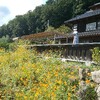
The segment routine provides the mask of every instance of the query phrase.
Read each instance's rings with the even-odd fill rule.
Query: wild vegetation
[[[8,50],[3,49],[5,48],[0,48],[0,99],[7,100],[15,99],[18,100],[60,100],[58,99],[67,100],[78,100],[78,93],[80,81],[79,82],[78,71],[81,68],[85,68],[85,65],[80,64],[76,63],[62,62],[61,60],[57,59],[60,56],[56,53],[58,52],[46,51],[41,54],[34,49],[30,49],[23,46],[21,45],[25,42],[23,42],[16,44],[12,45],[12,48]],[[86,97],[87,98],[91,98],[86,100],[93,100],[94,96],[94,90],[95,84],[91,83],[91,79],[90,78],[91,74],[89,73],[88,72],[88,77],[85,82],[87,83],[89,87],[92,92],[90,93],[88,90]],[[99,67],[90,66],[89,68],[92,70],[97,70]]]
[[[79,94],[78,94],[80,82],[78,74],[80,74],[78,72],[80,68],[88,68],[84,64],[75,63],[67,62],[63,62],[59,59],[56,59],[60,56],[58,51],[53,51],[49,50],[42,53],[36,51],[35,48],[33,49],[25,47],[26,44],[29,44],[29,41],[22,42],[9,43],[11,42],[10,38],[17,36],[27,35],[32,33],[36,33],[44,31],[49,32],[49,31],[60,32],[64,32],[66,33],[70,31],[69,27],[67,29],[63,26],[61,26],[64,22],[66,20],[84,12],[88,10],[88,6],[100,1],[98,0],[48,0],[45,5],[38,6],[35,10],[27,12],[27,14],[23,15],[19,15],[14,19],[10,21],[7,25],[4,25],[0,27],[0,39],[0,99],[3,100],[79,100]],[[91,73],[87,73],[87,77],[85,81],[88,87],[88,91],[87,91],[85,96],[86,100],[94,100],[95,97],[96,99],[95,90],[94,92],[95,85],[92,81],[90,75],[91,77]],[[92,71],[96,70],[100,70],[100,64],[99,66],[100,56],[100,48],[94,48],[94,50],[92,50],[93,54],[92,56],[94,61],[98,64],[98,66],[92,65],[88,67],[92,70]],[[47,28],[50,24],[52,27]],[[41,34],[40,37],[42,37]]]
[[[96,61],[94,62],[100,65],[100,47],[94,47],[96,48],[92,49],[92,55],[93,61]]]
[[[61,26],[61,25],[65,23],[63,22],[75,16],[85,12],[90,9],[88,7],[94,4],[95,3],[100,2],[100,0],[47,0],[46,4],[36,7],[35,10],[31,11],[29,11],[25,14],[23,15],[19,15],[17,16],[6,25],[1,26],[0,29],[0,37],[8,35],[11,37],[26,35],[35,33],[42,32],[46,30],[48,25],[53,26],[51,27],[57,28]]]
[[[0,37],[0,47],[2,47],[6,49],[10,48],[9,47],[9,45],[12,41],[8,35],[5,36],[4,35],[1,39]]]

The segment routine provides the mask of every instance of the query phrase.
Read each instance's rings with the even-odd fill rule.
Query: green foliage
[[[19,40],[21,39],[18,40],[13,42],[9,44],[9,51],[15,51],[18,47],[18,45],[24,45],[22,46],[30,45],[30,41],[26,40]]]
[[[72,30],[68,27],[64,25],[60,26],[59,28],[55,28],[51,26],[48,27],[46,31],[47,32],[56,32],[64,34],[67,34],[71,32]]]
[[[45,3],[48,5],[52,4],[53,2],[54,4],[54,0],[49,0]]]
[[[88,86],[85,97],[86,100],[97,100],[97,95],[94,87]]]
[[[100,64],[100,47],[94,47],[96,48],[92,49],[92,55],[93,61],[94,61],[98,64]]]
[[[66,34],[70,33],[72,30],[68,27],[64,25],[61,26],[55,30],[58,32]]]
[[[0,38],[0,47],[3,47],[7,49],[9,48],[9,42],[11,41],[9,37],[10,36],[2,36],[4,37]]]
[[[84,4],[82,0],[78,0],[73,7],[74,14],[72,15],[75,16],[84,12],[83,6]]]
[[[47,28],[48,29],[44,31],[48,32],[55,32],[55,28],[51,26],[50,26]]]

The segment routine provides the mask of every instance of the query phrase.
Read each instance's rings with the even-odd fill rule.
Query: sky
[[[17,15],[22,15],[26,13],[30,10],[34,10],[36,6],[38,6],[42,4],[46,4],[44,3],[48,0],[0,0],[0,26],[4,24],[7,24],[9,20],[11,20]]]

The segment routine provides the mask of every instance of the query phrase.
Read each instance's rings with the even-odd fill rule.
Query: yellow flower
[[[56,97],[56,94],[53,92],[51,93],[52,97]]]
[[[71,100],[71,93],[68,93],[68,100]]]
[[[42,84],[43,87],[48,87],[48,84]]]
[[[23,82],[24,84],[25,87],[27,84],[27,82],[26,81]]]
[[[67,85],[67,82],[65,80],[64,84]]]
[[[58,72],[56,72],[55,74],[56,78],[58,76]]]
[[[24,96],[24,100],[27,100],[27,96]]]
[[[91,76],[91,73],[87,73],[88,76]]]
[[[21,76],[20,80],[23,81],[23,78]]]
[[[76,89],[76,85],[75,85],[71,88]]]
[[[75,72],[71,72],[71,75],[75,74],[73,73]]]
[[[71,97],[71,93],[68,93],[68,97]]]
[[[71,100],[70,96],[69,98],[68,96],[68,100]]]
[[[39,93],[38,90],[35,94],[35,97],[38,97]]]
[[[56,82],[59,84],[62,84],[62,81],[60,80]]]
[[[84,81],[88,84],[90,83],[90,80],[88,80]]]

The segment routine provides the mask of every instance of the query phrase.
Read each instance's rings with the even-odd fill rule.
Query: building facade
[[[71,25],[73,29],[76,28],[78,33],[77,32],[79,39],[79,43],[75,44],[76,45],[72,44],[72,46],[68,45],[70,46],[67,46],[66,53],[67,56],[66,57],[70,59],[70,58],[72,59],[87,60],[92,60],[92,54],[91,49],[93,49],[95,47],[100,47],[100,3],[98,3],[90,7],[90,11],[88,11],[85,13],[77,16],[69,20],[65,21],[66,26],[67,25]],[[73,43],[74,35],[75,34],[71,33],[70,34],[67,38],[68,43]]]

